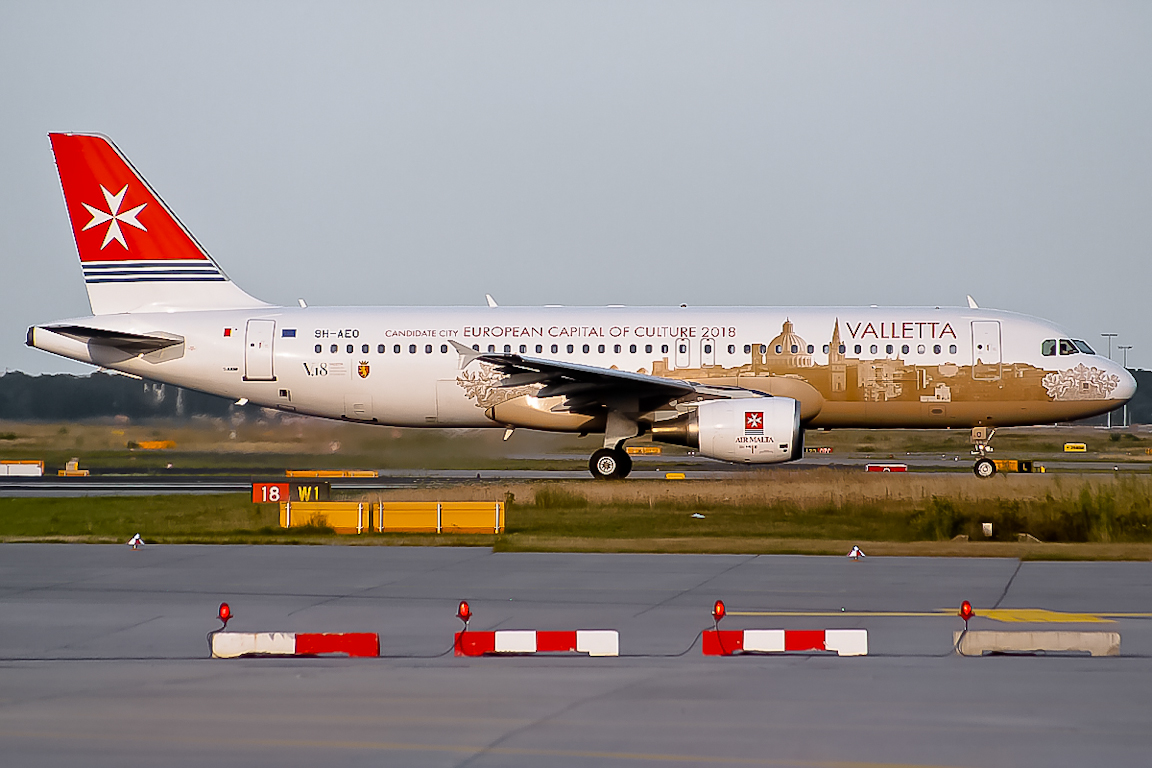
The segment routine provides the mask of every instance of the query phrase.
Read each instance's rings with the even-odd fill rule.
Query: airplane
[[[1050,322],[1021,314],[980,308],[969,298],[968,307],[502,307],[490,298],[483,307],[280,307],[256,299],[235,285],[109,138],[95,134],[51,133],[50,138],[93,314],[34,326],[27,331],[27,345],[102,368],[288,412],[360,423],[407,427],[524,429],[603,435],[603,445],[590,456],[589,471],[598,479],[624,479],[632,469],[625,442],[643,435],[727,462],[764,466],[801,459],[805,430],[849,428],[972,429],[975,475],[990,478],[997,470],[987,455],[995,428],[1069,421],[1106,413],[1129,401],[1137,385],[1128,371]]]

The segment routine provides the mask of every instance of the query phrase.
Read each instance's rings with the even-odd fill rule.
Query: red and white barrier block
[[[466,631],[455,633],[455,656],[481,656],[489,654],[578,653],[585,653],[591,656],[619,656],[619,643],[618,630],[539,631],[531,630],[498,630],[494,631]]]
[[[234,658],[246,656],[311,656],[323,654],[344,654],[351,657],[378,657],[380,652],[379,636],[375,633],[247,633],[222,631],[211,634],[211,649],[213,658]]]
[[[764,629],[742,630],[708,630],[703,633],[703,655],[732,655],[740,653],[775,653],[821,651],[835,652],[840,656],[850,656],[867,655],[867,629],[793,630]]]

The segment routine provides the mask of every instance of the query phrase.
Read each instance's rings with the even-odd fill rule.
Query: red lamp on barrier
[[[714,622],[718,630],[718,623],[726,616],[726,609],[723,601],[719,599],[715,601],[712,611],[712,615]]]
[[[222,623],[221,632],[226,628],[228,622],[232,616],[228,602],[222,602],[219,607],[218,612],[218,618]]]
[[[467,601],[460,601],[457,614],[456,615],[464,624],[465,631],[472,616],[472,613],[469,605]]]
[[[965,631],[968,631],[968,622],[974,615],[974,611],[970,601],[964,600],[961,605],[958,614],[965,622]]]

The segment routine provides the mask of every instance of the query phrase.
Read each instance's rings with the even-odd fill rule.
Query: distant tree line
[[[187,418],[195,416],[224,417],[232,414],[233,400],[169,385],[136,380],[129,377],[99,373],[83,376],[61,374],[32,376],[21,372],[10,372],[0,376],[0,419],[16,421],[69,421],[124,416],[134,419],[161,418]],[[1152,370],[1131,370],[1138,383],[1137,393],[1128,406],[1130,422],[1134,424],[1152,424]],[[1113,424],[1119,424],[1120,410],[1113,417]],[[1091,421],[1102,423],[1102,416]]]
[[[201,393],[175,386],[143,381],[123,376],[99,373],[83,376],[61,374],[32,376],[21,372],[10,372],[0,376],[0,419],[18,421],[72,421],[123,416],[133,419],[168,418],[189,418],[195,416],[224,417],[231,413],[233,400]]]

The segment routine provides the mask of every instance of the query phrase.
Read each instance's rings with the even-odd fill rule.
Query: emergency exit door
[[[247,321],[245,339],[245,368],[244,381],[274,381],[273,346],[276,320],[254,319]]]
[[[973,321],[971,325],[972,329],[972,350],[973,360],[972,377],[977,380],[994,381],[1000,379],[1002,362],[1001,351],[1001,330],[999,321]]]

